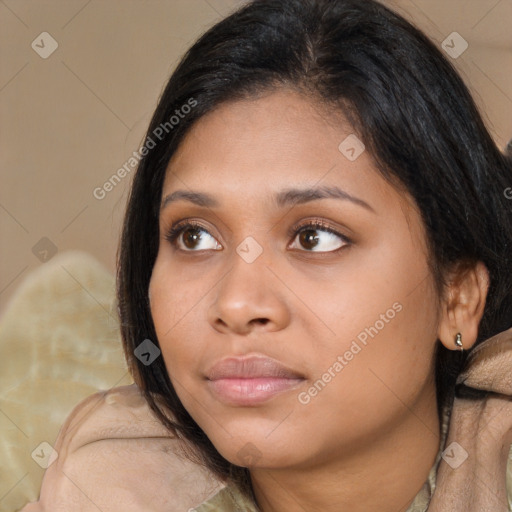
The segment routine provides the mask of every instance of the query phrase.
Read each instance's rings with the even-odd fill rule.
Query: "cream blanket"
[[[53,446],[60,428],[71,411],[81,400],[99,390],[133,383],[127,370],[121,346],[115,302],[115,280],[111,273],[85,252],[73,251],[57,255],[26,276],[10,301],[0,321],[0,512],[15,512],[29,501],[37,500],[44,471],[44,457],[38,457],[46,447],[36,448],[45,442]]]

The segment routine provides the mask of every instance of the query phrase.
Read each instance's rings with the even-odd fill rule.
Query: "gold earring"
[[[460,332],[456,334],[455,341],[455,345],[459,348],[460,348],[461,353],[462,353],[464,349],[463,350],[463,345],[461,339],[461,334]]]

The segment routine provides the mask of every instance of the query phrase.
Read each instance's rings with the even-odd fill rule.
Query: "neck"
[[[332,456],[318,464],[298,467],[262,469],[251,469],[251,479],[258,506],[262,512],[338,512],[343,509],[358,512],[377,510],[384,512],[405,512],[426,481],[439,451],[440,439],[440,429],[435,397],[430,396],[411,409],[406,409],[400,422],[390,429],[362,442],[357,453],[345,456],[342,447]]]

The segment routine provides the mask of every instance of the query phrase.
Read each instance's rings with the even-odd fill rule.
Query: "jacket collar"
[[[512,327],[480,343],[469,355],[462,372],[458,375],[456,392],[451,413],[448,433],[438,470],[434,491],[427,512],[509,512],[506,477],[507,471],[507,461],[512,440]]]

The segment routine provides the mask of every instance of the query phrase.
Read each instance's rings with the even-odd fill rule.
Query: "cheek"
[[[365,269],[364,276],[349,267],[338,282],[343,283],[343,287],[332,285],[322,288],[322,294],[332,298],[331,304],[316,302],[323,312],[329,311],[329,316],[324,316],[332,334],[317,338],[315,345],[309,356],[315,371],[315,379],[320,379],[317,404],[342,403],[341,417],[346,406],[353,408],[356,417],[361,414],[359,420],[364,421],[364,414],[383,418],[392,410],[414,402],[420,392],[433,376],[433,359],[437,328],[437,305],[435,288],[426,261],[417,255],[393,254],[391,250],[388,255],[381,253],[379,258],[374,256],[371,260],[357,262]]]
[[[194,336],[191,330],[190,319],[194,314],[194,308],[199,307],[201,296],[205,294],[204,280],[188,280],[183,278],[183,273],[171,271],[162,259],[157,258],[152,274],[149,291],[151,314],[160,346],[168,371],[173,370],[179,371],[187,361],[193,359],[196,348],[193,341],[199,341],[199,336]]]
[[[331,355],[348,350],[352,341],[357,339],[363,347],[379,345],[397,356],[404,350],[414,351],[425,345],[424,341],[435,338],[437,301],[432,278],[425,258],[421,252],[411,244],[401,248],[399,236],[387,238],[386,243],[379,242],[369,249],[362,250],[347,257],[336,273],[322,280],[321,284],[311,279],[304,297],[316,316],[318,326],[322,329],[316,337],[316,348]]]
[[[432,360],[435,336],[432,318],[427,312],[427,286],[399,301],[391,302],[397,296],[394,292],[380,304],[372,303],[373,315],[368,315],[367,303],[364,315],[359,315],[357,324],[351,321],[350,333],[346,321],[347,331],[328,344],[326,338],[322,350],[311,350],[308,354],[316,368],[308,387],[299,398],[294,414],[303,419],[304,428],[312,435],[321,430],[325,433],[324,437],[336,436],[338,432],[343,432],[349,445],[359,439],[369,439],[387,426],[392,427],[413,409],[419,397],[428,389],[434,390]]]
[[[165,343],[167,337],[172,337],[185,324],[190,321],[196,310],[201,307],[201,301],[204,300],[210,288],[208,278],[200,267],[190,265],[186,267],[177,265],[167,253],[161,249],[156,260],[152,273],[149,288],[149,293],[152,317],[160,342]]]

